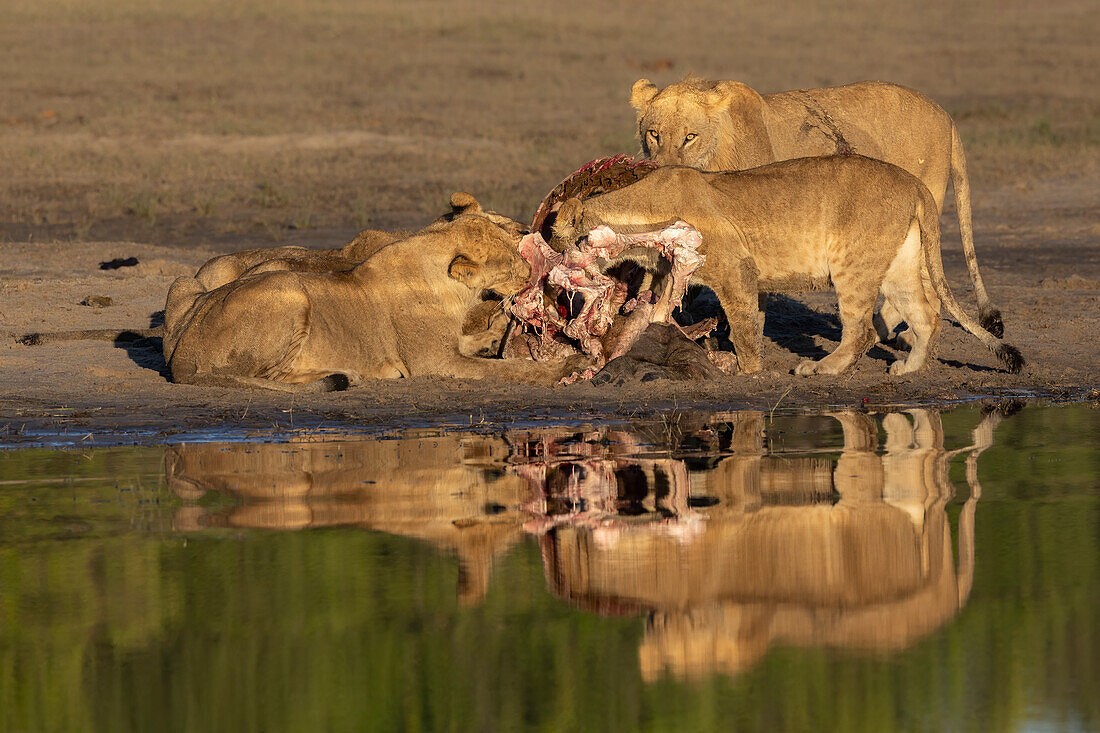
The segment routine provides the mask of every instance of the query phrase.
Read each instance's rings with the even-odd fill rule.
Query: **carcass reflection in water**
[[[614,429],[515,432],[498,437],[448,435],[415,439],[247,445],[202,444],[170,447],[165,470],[173,490],[185,500],[175,519],[178,530],[218,527],[294,529],[340,525],[356,526],[422,539],[458,557],[460,602],[476,604],[487,591],[493,561],[528,533],[537,536],[550,591],[581,609],[603,614],[646,614],[646,628],[639,656],[643,675],[650,680],[666,671],[682,677],[745,670],[774,645],[827,646],[860,649],[900,649],[943,625],[965,604],[972,583],[975,504],[980,496],[975,459],[991,443],[999,413],[988,413],[974,431],[972,446],[947,452],[938,412],[919,409],[873,417],[851,411],[829,416],[842,431],[843,445],[791,450],[767,450],[764,413],[726,413],[688,428],[651,425],[637,431]],[[947,472],[953,456],[966,453],[969,494],[960,512],[957,562],[946,507],[955,494]],[[197,501],[209,490],[235,497],[234,506],[208,509]],[[824,419],[786,417],[768,423],[770,432],[802,420]]]

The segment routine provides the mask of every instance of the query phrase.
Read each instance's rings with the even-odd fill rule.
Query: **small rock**
[[[89,296],[80,302],[81,305],[96,308],[103,308],[112,306],[113,302],[112,298],[108,296]]]

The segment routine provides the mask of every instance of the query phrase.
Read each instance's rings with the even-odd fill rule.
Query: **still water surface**
[[[392,440],[305,434],[290,442],[176,444],[162,447],[0,451],[0,731],[647,730],[1003,731],[1100,730],[1100,410],[1080,406],[1027,408],[1009,417],[977,410],[772,415],[756,412],[676,415],[628,426],[515,430],[495,434],[423,433]]]

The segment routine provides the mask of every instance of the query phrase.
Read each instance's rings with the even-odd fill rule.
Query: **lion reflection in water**
[[[837,459],[821,451],[766,451],[763,413],[747,412],[718,416],[719,432],[707,426],[676,442],[691,458],[658,457],[634,436],[620,431],[549,430],[500,438],[443,436],[418,439],[287,444],[173,446],[165,456],[170,485],[185,501],[176,518],[176,528],[241,527],[292,529],[338,525],[356,526],[422,539],[458,557],[460,602],[479,603],[487,589],[493,562],[526,534],[537,535],[551,592],[581,609],[604,614],[645,613],[647,621],[639,660],[646,680],[666,672],[691,677],[720,672],[735,674],[750,667],[772,646],[823,646],[876,650],[902,649],[948,622],[966,602],[974,575],[974,510],[980,494],[976,456],[991,444],[999,413],[985,415],[966,448],[947,452],[939,414],[928,409],[883,415],[884,446],[879,447],[879,422],[862,413],[836,413],[845,443]],[[970,493],[960,512],[957,562],[946,507],[955,494],[947,475],[952,458],[965,453]],[[232,494],[240,503],[212,513],[197,501],[207,489]]]
[[[331,526],[355,526],[423,540],[457,557],[459,564],[459,599],[466,604],[478,603],[487,591],[492,561],[524,536],[522,524],[526,517],[514,509],[527,499],[525,482],[500,470],[509,451],[501,439],[464,438],[441,436],[421,439],[306,442],[271,444],[203,444],[172,446],[166,450],[166,473],[170,488],[184,500],[173,522],[176,530],[191,531],[215,527],[295,530]],[[199,504],[199,499],[210,490],[233,496],[240,504],[214,513]]]
[[[692,474],[686,483],[674,468],[655,482],[666,487],[652,508],[665,517],[644,531],[610,531],[607,521],[560,522],[540,539],[547,578],[554,592],[577,606],[601,613],[647,613],[646,634],[639,654],[644,677],[651,680],[665,671],[688,677],[717,672],[735,674],[754,664],[772,646],[829,646],[856,649],[901,649],[944,624],[965,604],[972,584],[974,512],[980,489],[976,475],[976,453],[990,444],[996,416],[987,419],[975,432],[975,445],[961,451],[945,451],[939,414],[924,410],[885,415],[886,450],[877,453],[877,424],[858,412],[837,414],[844,433],[844,448],[837,460],[764,454],[760,414],[740,415],[733,429],[732,453],[707,472]],[[946,474],[952,456],[969,450],[968,473],[972,487],[959,521],[959,560],[955,561],[946,506],[955,494]]]

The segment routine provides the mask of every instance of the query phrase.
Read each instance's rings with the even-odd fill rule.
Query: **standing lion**
[[[930,98],[906,87],[882,82],[865,82],[830,88],[790,91],[764,95],[736,81],[709,81],[690,77],[660,90],[647,79],[640,79],[632,87],[631,104],[637,112],[638,134],[644,156],[662,165],[686,165],[706,171],[740,170],[799,157],[856,153],[896,165],[919,178],[932,194],[941,214],[949,178],[953,184],[964,252],[978,302],[980,326],[999,338],[1004,334],[1000,311],[990,302],[978,267],[973,239],[969,182],[961,139],[952,118]],[[891,332],[901,320],[900,314],[887,302],[881,313]]]

